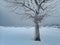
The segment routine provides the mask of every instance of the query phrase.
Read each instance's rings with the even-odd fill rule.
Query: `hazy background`
[[[12,9],[7,6],[8,3],[7,3],[2,0],[0,0],[0,26],[20,26],[18,27],[27,26],[33,26],[35,24],[31,21],[34,21],[28,18],[24,18],[27,16],[18,15],[12,12],[11,10]],[[44,25],[49,25],[56,24],[60,25],[60,0],[56,0],[58,1],[53,5],[57,5],[55,6],[55,10],[53,10],[51,15],[53,16],[51,16],[45,17],[41,24]],[[24,11],[20,10],[19,13],[22,13]]]

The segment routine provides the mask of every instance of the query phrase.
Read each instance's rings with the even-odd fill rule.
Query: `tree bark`
[[[35,23],[35,41],[41,41],[40,37],[39,28],[39,24],[37,23]]]

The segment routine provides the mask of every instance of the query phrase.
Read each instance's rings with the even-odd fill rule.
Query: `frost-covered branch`
[[[21,2],[14,0],[15,1],[11,1],[5,0],[8,2],[16,4],[19,4],[25,7],[34,12],[35,12],[34,9],[32,9],[29,5],[28,7],[29,4],[29,2],[27,6],[25,3],[25,1]]]

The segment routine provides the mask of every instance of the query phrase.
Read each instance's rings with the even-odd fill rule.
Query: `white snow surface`
[[[40,30],[41,41],[34,41],[34,36],[35,32],[34,27],[26,27],[28,28],[22,27],[4,27],[0,26],[0,45],[60,45],[60,29],[52,27],[41,27]]]

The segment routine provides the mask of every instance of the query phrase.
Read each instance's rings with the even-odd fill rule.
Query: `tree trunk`
[[[39,28],[39,24],[37,23],[35,23],[35,41],[41,41],[40,37]]]

